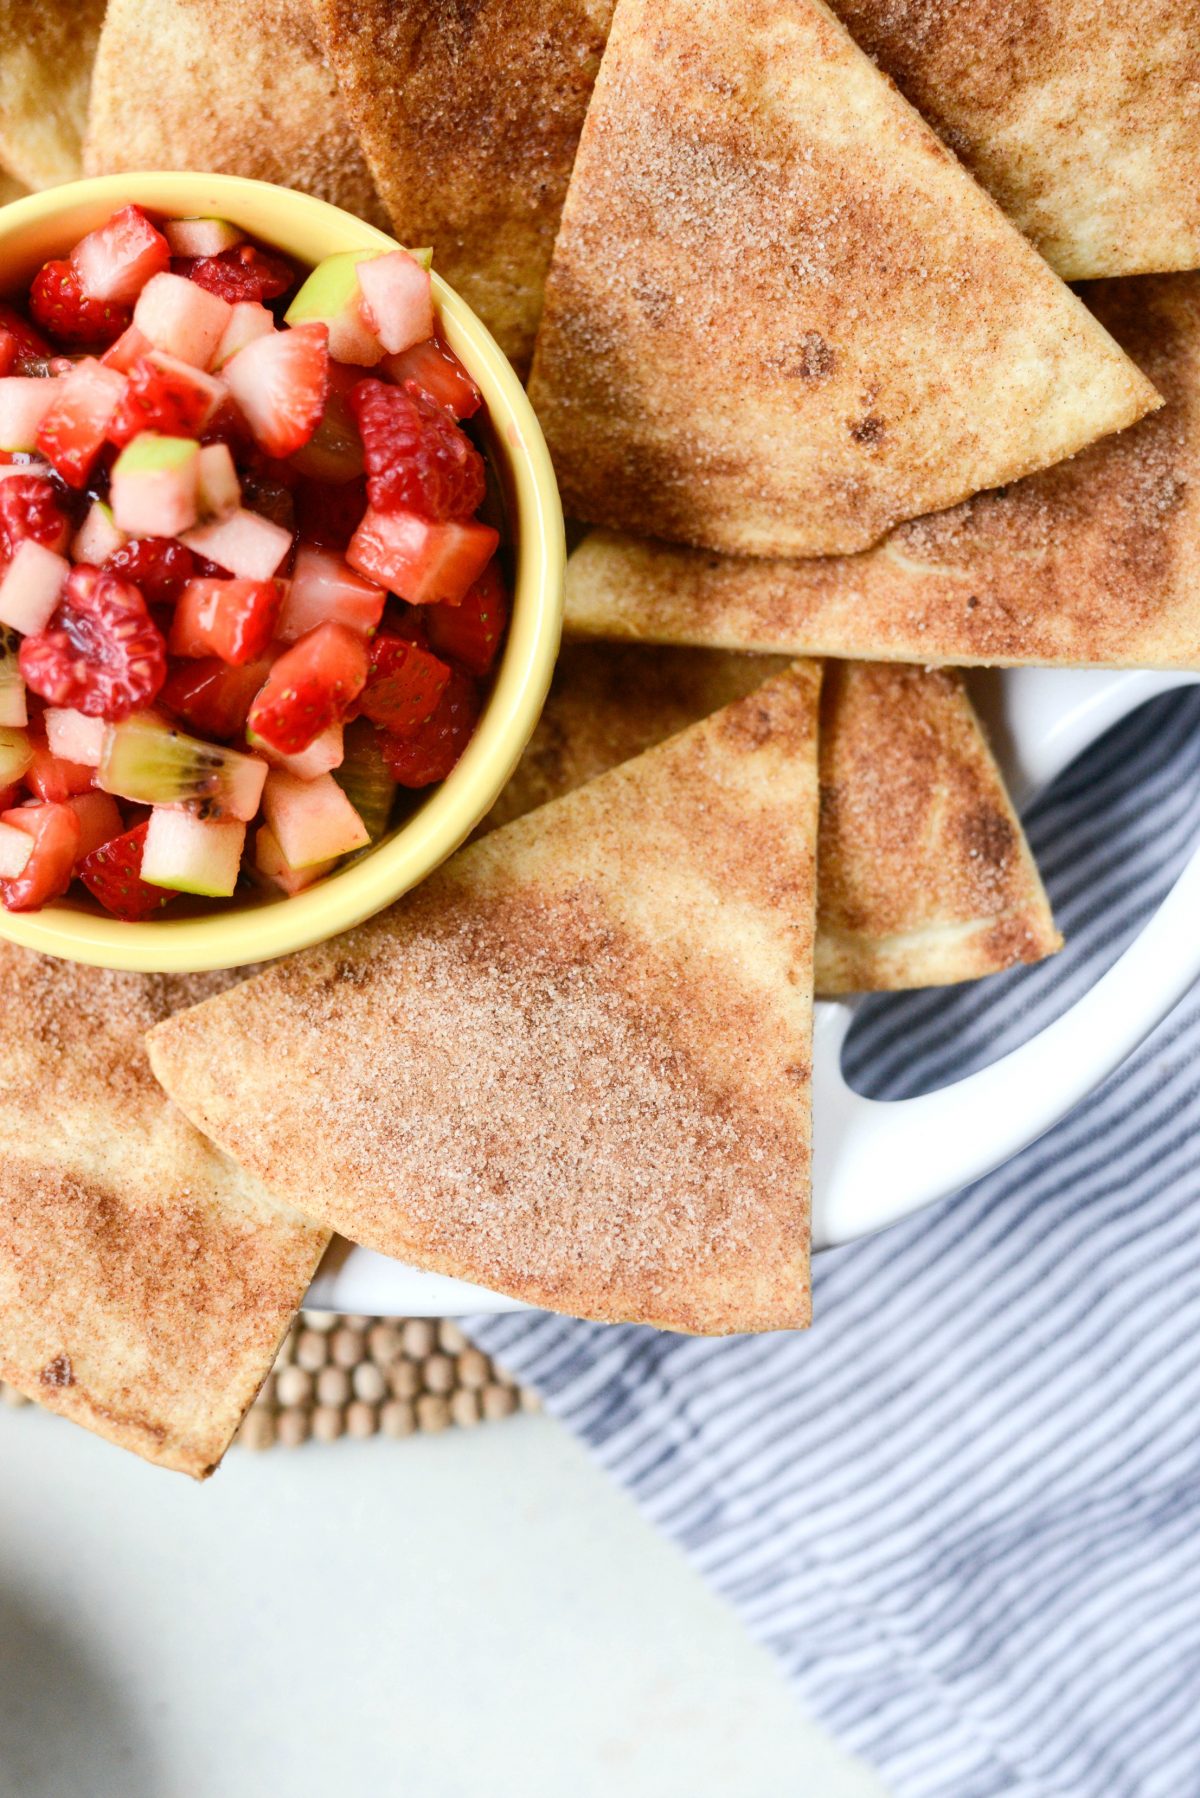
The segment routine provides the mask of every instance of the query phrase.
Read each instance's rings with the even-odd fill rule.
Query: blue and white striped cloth
[[[1048,1137],[965,1193],[875,1238],[818,1258],[812,1334],[705,1341],[529,1314],[474,1320],[476,1340],[533,1385],[784,1662],[808,1706],[847,1745],[871,1760],[897,1798],[1196,1798],[1200,1793],[1200,990],[1195,990],[1128,1066]],[[1166,891],[1200,830],[1200,690],[1160,699],[1112,732],[1036,806],[1029,829],[1070,947],[1059,959],[979,987],[872,1001],[850,1037],[846,1067],[854,1083],[878,1096],[904,1096],[957,1078],[1033,1033],[1110,963]]]

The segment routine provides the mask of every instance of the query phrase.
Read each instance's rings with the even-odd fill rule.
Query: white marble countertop
[[[887,1798],[880,1783],[804,1719],[772,1662],[556,1424],[539,1417],[395,1444],[381,1439],[253,1456],[237,1450],[205,1488],[143,1466],[55,1419],[0,1411],[0,1790],[6,1798],[258,1798],[280,1791],[411,1798],[727,1798]]]

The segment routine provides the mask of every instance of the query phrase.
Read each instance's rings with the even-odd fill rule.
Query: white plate
[[[1048,1129],[1120,1064],[1200,976],[1200,849],[1196,850],[1159,910],[1120,958],[1073,1007],[1025,1044],[974,1075],[929,1095],[890,1103],[863,1098],[847,1085],[841,1071],[841,1050],[856,1009],[853,1001],[817,1005],[814,1053],[813,1245],[821,1249],[871,1233],[961,1188],[995,1168]],[[981,678],[978,696],[1015,801],[1022,806],[1110,726],[1148,698],[1199,678],[1181,674],[1020,669]],[[322,1264],[306,1302],[312,1307],[382,1315],[460,1315],[522,1308],[517,1302],[474,1286],[420,1271],[360,1248],[337,1242]]]

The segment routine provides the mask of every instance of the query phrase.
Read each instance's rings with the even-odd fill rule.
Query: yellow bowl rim
[[[0,937],[52,955],[106,968],[165,973],[198,972],[269,960],[340,934],[380,911],[426,877],[463,842],[503,789],[537,722],[557,658],[561,630],[565,543],[562,509],[545,440],[520,381],[489,332],[464,301],[435,274],[434,282],[444,335],[484,393],[495,454],[505,460],[516,542],[512,616],[505,653],[475,734],[457,767],[409,819],[376,847],[300,895],[203,917],[129,923],[68,905],[49,905],[35,913],[0,912]],[[329,241],[322,255],[353,248],[395,248],[395,239],[340,209],[302,193],[235,176],[165,171],[95,177],[20,198],[0,208],[0,292],[5,288],[10,259],[24,257],[26,279],[46,256],[58,252],[121,205],[135,203],[166,216],[221,216],[310,265],[315,256],[296,250],[296,242]]]

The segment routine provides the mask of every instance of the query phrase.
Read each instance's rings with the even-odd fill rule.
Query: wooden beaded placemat
[[[309,1440],[330,1443],[342,1436],[361,1439],[380,1434],[393,1438],[499,1421],[520,1411],[538,1410],[538,1399],[468,1341],[453,1320],[392,1319],[313,1312],[300,1314],[282,1346],[273,1369],[242,1424],[236,1444],[258,1451],[274,1446],[298,1447]],[[32,1402],[0,1382],[0,1402],[18,1407]]]

